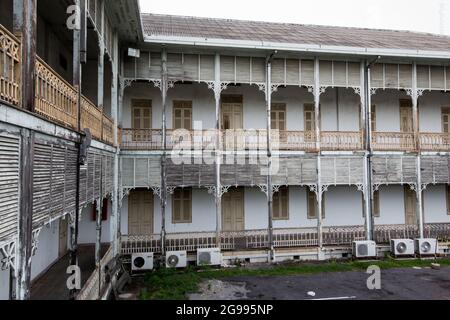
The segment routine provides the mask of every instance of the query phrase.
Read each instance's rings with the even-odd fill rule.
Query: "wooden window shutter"
[[[448,185],[446,185],[446,192],[447,208],[447,215],[450,215],[450,186]]]
[[[377,131],[376,124],[376,105],[372,105],[371,108],[371,124],[372,132],[376,132]]]
[[[442,132],[445,133],[450,133],[450,108],[446,107],[444,107],[441,112],[442,114]]]
[[[174,101],[173,116],[173,129],[179,129],[192,130],[192,101]]]
[[[310,219],[315,219],[317,218],[316,211],[317,204],[316,199],[316,194],[308,189],[307,192],[307,218]]]
[[[373,198],[373,216],[379,218],[380,216],[380,195],[378,190],[376,191],[374,191]]]
[[[278,193],[274,193],[273,200],[273,218],[276,220],[288,220],[289,218],[289,189],[286,187],[281,187]]]
[[[181,223],[192,223],[192,193],[191,189],[176,189],[173,195],[172,221],[174,224]]]
[[[108,200],[106,197],[104,200],[103,198],[102,215],[102,221],[107,221],[108,217]],[[94,201],[93,207],[92,220],[92,221],[96,221],[97,217],[97,201]]]
[[[271,119],[271,128],[275,130],[285,131],[286,129],[286,104],[282,104],[278,103],[280,104],[272,104]]]

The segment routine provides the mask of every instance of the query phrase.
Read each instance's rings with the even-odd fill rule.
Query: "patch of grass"
[[[223,279],[231,277],[244,276],[254,276],[258,277],[271,276],[308,275],[333,272],[343,272],[365,270],[372,265],[376,265],[383,269],[405,268],[418,267],[429,267],[434,260],[397,260],[390,258],[377,261],[356,261],[340,262],[334,261],[315,263],[311,262],[295,263],[288,263],[259,268],[251,267],[247,268],[243,267],[215,270],[208,268],[198,268],[190,267],[184,270],[167,269],[163,269],[147,274],[145,280],[145,287],[141,293],[140,298],[144,300],[181,300],[185,299],[189,293],[194,293],[198,292],[200,283],[205,280],[216,279]],[[439,259],[437,262],[443,266],[450,266],[450,259]]]

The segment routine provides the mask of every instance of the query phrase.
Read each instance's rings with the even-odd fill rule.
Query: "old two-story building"
[[[0,181],[0,251],[3,257],[0,298],[28,298],[30,284],[70,250],[70,263],[76,262],[80,245],[96,244],[95,262],[100,270],[111,257],[149,251],[162,258],[169,251],[185,250],[193,260],[199,248],[220,248],[225,262],[240,260],[256,261],[307,260],[335,258],[350,255],[353,240],[373,239],[381,251],[395,238],[437,238],[441,253],[446,252],[450,235],[450,72],[450,37],[412,32],[272,23],[146,14],[140,13],[137,1],[52,1],[51,7],[60,14],[49,14],[50,0],[2,0],[0,39],[0,169],[3,174]],[[79,298],[95,298],[104,280],[97,271],[88,280]],[[81,5],[80,28],[67,25],[73,3]],[[103,259],[100,250],[102,243],[111,245]],[[91,135],[92,139],[84,160],[85,147]]]

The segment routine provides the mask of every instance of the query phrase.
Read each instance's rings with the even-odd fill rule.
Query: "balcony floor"
[[[66,270],[68,266],[69,253],[63,257],[52,266],[42,275],[38,279],[33,282],[31,289],[31,300],[69,300],[69,292],[66,286],[67,277]],[[95,247],[91,245],[87,246],[79,246],[78,257],[79,265],[81,269],[82,273],[81,285],[83,286],[89,277],[95,269]],[[102,246],[102,256],[106,253],[108,246]]]

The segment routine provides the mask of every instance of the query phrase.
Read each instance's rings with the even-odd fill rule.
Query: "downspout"
[[[365,200],[366,208],[365,207],[366,215],[366,239],[370,240],[374,239],[374,221],[373,212],[374,204],[373,199],[372,170],[372,162],[371,160],[373,156],[372,141],[371,107],[371,98],[370,75],[371,68],[381,57],[379,56],[370,62],[365,61],[364,72],[364,81],[365,125],[365,135],[366,147],[365,166],[366,188],[366,202]]]
[[[272,84],[271,80],[272,74],[272,63],[276,50],[267,58],[266,63],[267,70],[266,85],[266,97],[267,119],[267,153],[268,161],[267,184],[268,210],[268,236],[269,258],[269,262],[274,261],[274,254],[273,231],[273,197],[272,174],[272,153],[271,130],[271,106]]]

